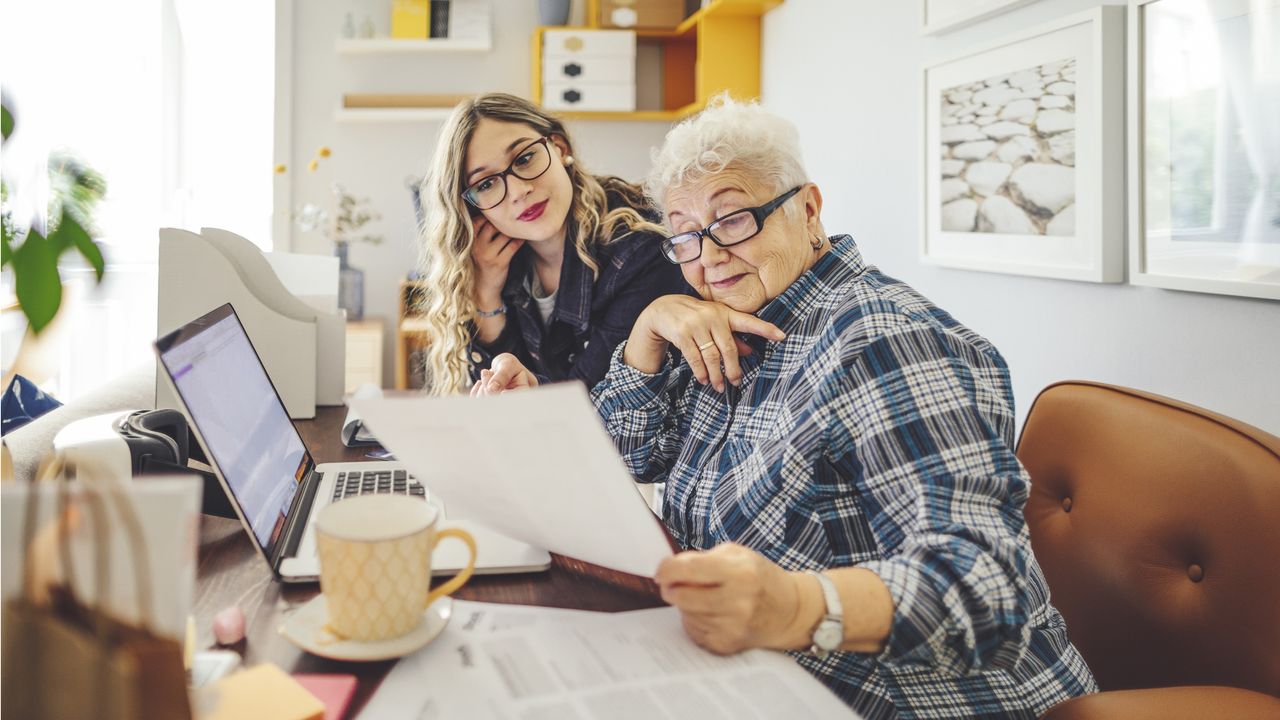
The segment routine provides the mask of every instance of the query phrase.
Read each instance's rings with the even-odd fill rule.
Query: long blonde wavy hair
[[[431,169],[419,189],[424,219],[420,228],[420,266],[425,280],[419,308],[426,320],[429,344],[426,361],[426,388],[431,394],[446,395],[464,391],[470,384],[468,348],[471,341],[476,310],[472,292],[476,273],[470,256],[475,234],[468,208],[462,197],[465,158],[470,140],[481,118],[524,124],[542,136],[558,136],[572,150],[572,144],[562,123],[529,101],[509,94],[489,93],[459,103],[444,125],[433,157]],[[614,177],[596,177],[585,171],[579,158],[566,167],[574,191],[566,224],[577,255],[598,278],[599,268],[593,249],[609,242],[620,228],[661,232],[663,228],[646,220],[636,209],[647,206],[640,188]],[[609,212],[606,192],[622,196],[623,202]]]

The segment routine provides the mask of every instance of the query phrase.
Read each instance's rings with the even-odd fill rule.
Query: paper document
[[[758,649],[723,658],[697,647],[684,633],[677,609],[664,608],[612,614],[455,601],[452,620],[441,636],[416,654],[403,658],[384,680],[361,714],[361,718],[399,717],[432,720],[436,718],[615,720],[619,718],[723,720],[857,718],[856,714],[819,681],[784,654]]]
[[[341,437],[344,444],[348,447],[377,444],[378,440],[364,425],[362,419],[355,409],[349,408],[341,430]],[[351,398],[379,398],[383,396],[383,390],[378,386],[371,383],[363,383],[356,389]]]
[[[563,383],[491,397],[425,397],[352,398],[350,404],[384,445],[437,496],[446,500],[452,516],[472,519],[539,548],[617,570],[651,578],[662,559],[672,554],[665,535],[634,484],[583,387],[580,383]]]

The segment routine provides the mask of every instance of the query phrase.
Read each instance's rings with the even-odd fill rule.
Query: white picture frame
[[[1130,284],[1186,291],[1280,300],[1280,146],[1266,141],[1268,132],[1274,141],[1280,119],[1280,34],[1273,24],[1269,59],[1250,49],[1259,36],[1248,11],[1255,6],[1244,2],[1130,0],[1128,7],[1128,148],[1130,173],[1129,194],[1129,278]],[[1258,182],[1253,167],[1270,166],[1270,184]],[[1150,52],[1163,57],[1156,67],[1149,75],[1146,60]],[[1280,2],[1272,1],[1273,23],[1280,23]]]
[[[936,35],[949,32],[1031,3],[1036,0],[921,0],[922,12],[922,35]]]
[[[1124,281],[1124,7],[1099,7],[1053,21],[942,61],[926,65],[923,71],[924,103],[923,222],[919,253],[923,262],[945,267],[1095,282]]]

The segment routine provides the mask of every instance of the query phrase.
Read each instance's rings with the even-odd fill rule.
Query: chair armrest
[[[1041,720],[1198,720],[1205,718],[1230,718],[1234,720],[1273,720],[1280,717],[1280,698],[1250,690],[1220,686],[1182,686],[1178,687],[1111,691],[1075,698],[1054,706],[1041,716]]]

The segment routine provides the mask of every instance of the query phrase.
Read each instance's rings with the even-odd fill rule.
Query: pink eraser
[[[227,645],[237,643],[245,637],[245,616],[239,607],[232,606],[217,613],[213,620],[212,627],[215,638],[220,645]]]

